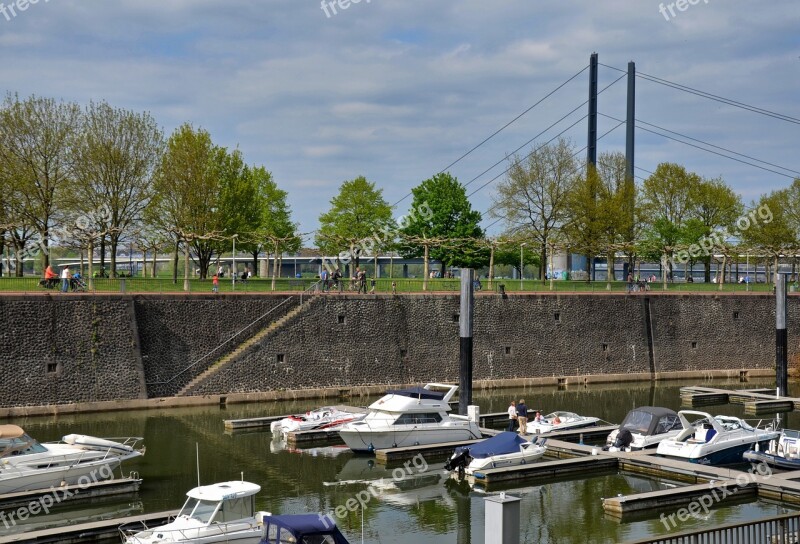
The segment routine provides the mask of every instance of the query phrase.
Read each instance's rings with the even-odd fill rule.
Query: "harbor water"
[[[324,445],[305,449],[293,449],[274,439],[268,430],[233,434],[224,432],[222,420],[303,412],[319,405],[315,400],[156,411],[126,412],[7,420],[0,423],[16,423],[40,441],[58,440],[63,434],[76,433],[105,437],[142,436],[147,447],[146,455],[122,466],[125,473],[136,471],[145,482],[136,495],[59,506],[47,516],[32,516],[24,525],[0,526],[0,536],[28,529],[178,509],[189,489],[197,485],[196,447],[199,452],[199,478],[202,484],[243,478],[263,487],[257,499],[257,508],[275,513],[331,513],[351,542],[391,544],[422,544],[447,542],[484,544],[484,500],[487,495],[504,492],[521,498],[522,543],[618,542],[785,513],[788,507],[758,500],[727,504],[672,526],[662,517],[675,511],[655,512],[632,519],[619,520],[604,516],[601,498],[661,489],[680,484],[613,472],[599,472],[532,486],[523,485],[473,489],[448,477],[442,462],[418,458],[404,465],[385,467],[375,463],[371,456],[355,455],[343,446]],[[646,404],[680,409],[679,387],[687,384],[618,384],[604,387],[503,389],[475,392],[474,401],[484,413],[505,411],[510,400],[524,398],[529,408],[548,411],[567,410],[619,424],[629,409]],[[771,383],[704,382],[715,387],[743,388],[772,387]],[[744,416],[742,407],[728,405],[703,409],[712,413]],[[800,428],[800,416],[791,413],[782,422],[787,428]],[[374,399],[356,398],[336,402],[363,406]]]

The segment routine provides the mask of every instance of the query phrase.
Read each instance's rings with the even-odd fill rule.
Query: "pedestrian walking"
[[[69,290],[70,285],[71,275],[69,268],[65,266],[62,271],[61,275],[62,283],[62,292],[67,293]]]
[[[215,274],[212,279],[212,292],[214,293],[218,293],[219,287],[219,274]]]

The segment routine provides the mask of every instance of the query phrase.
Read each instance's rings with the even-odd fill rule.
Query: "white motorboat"
[[[45,489],[54,486],[87,484],[109,479],[114,476],[114,471],[123,461],[143,455],[145,448],[137,449],[138,444],[144,439],[138,437],[107,439],[75,434],[66,435],[58,443],[40,443],[31,437],[21,428],[15,425],[0,425],[0,494],[31,490]]]
[[[612,431],[607,438],[607,445],[602,449],[614,452],[629,448],[634,451],[655,447],[663,440],[677,436],[683,428],[677,413],[667,408],[645,406],[636,408],[629,411],[617,430]]]
[[[259,543],[263,535],[263,518],[269,512],[255,512],[255,495],[262,489],[259,485],[243,481],[230,481],[194,488],[187,493],[187,500],[175,519],[163,525],[134,532],[130,530],[123,531],[123,543],[128,544],[151,544],[173,542],[200,544],[225,543],[254,544]]]
[[[273,434],[284,434],[291,432],[313,430],[336,430],[347,423],[359,421],[366,416],[366,411],[360,412],[349,411],[336,407],[330,406],[326,406],[301,414],[292,415],[277,421],[271,423],[270,428]]]
[[[445,465],[446,470],[464,470],[465,475],[473,475],[478,471],[494,468],[499,468],[522,465],[532,462],[543,456],[546,451],[545,443],[547,439],[543,438],[538,442],[532,442],[525,439],[513,432],[503,432],[495,436],[472,445],[456,448],[452,456]]]
[[[686,410],[677,412],[683,428],[679,434],[673,438],[664,440],[658,445],[657,454],[701,464],[718,465],[739,463],[743,462],[743,452],[752,449],[767,450],[770,441],[779,437],[781,433],[768,427],[764,429],[752,426],[742,419],[731,416],[715,416],[702,412]]]
[[[443,384],[430,383],[421,388],[388,391],[386,395],[368,407],[370,411],[362,421],[345,424],[339,432],[348,447],[357,452],[372,452],[381,449],[480,439],[482,435],[478,423],[465,416],[453,415],[449,414],[449,403],[459,386]],[[436,390],[446,388],[446,392]]]
[[[538,421],[534,418],[529,418],[527,425],[528,434],[541,434],[553,431],[572,430],[585,427],[595,426],[601,420],[595,417],[581,416],[573,412],[557,411],[548,414],[544,416]]]

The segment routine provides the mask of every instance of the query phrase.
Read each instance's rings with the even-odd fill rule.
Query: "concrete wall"
[[[509,297],[485,296],[476,297],[474,347],[474,380],[569,376],[710,370],[767,369],[774,366],[774,299],[769,296],[684,296],[533,295]],[[431,297],[321,297],[274,334],[266,338],[194,390],[193,394],[245,393],[269,390],[435,381],[458,381],[458,298],[454,296]],[[798,299],[791,298],[790,358],[798,355]]]
[[[270,315],[240,335],[242,341],[285,314],[300,302],[285,296],[139,295],[81,296],[48,294],[39,296],[0,296],[0,407],[101,401],[173,395],[236,345],[231,342],[204,359],[205,355],[264,314]],[[621,375],[713,370],[770,369],[774,364],[774,297],[767,295],[525,295],[506,298],[483,293],[475,298],[475,380],[486,380],[614,374]],[[299,313],[193,389],[192,395],[246,393],[292,389],[458,380],[458,327],[459,299],[455,296],[333,296],[315,297]],[[792,296],[789,305],[790,362],[800,356],[800,298]]]

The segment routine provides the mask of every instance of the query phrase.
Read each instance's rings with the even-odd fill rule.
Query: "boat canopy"
[[[420,387],[414,387],[410,388],[393,390],[388,390],[385,394],[391,394],[414,398],[434,400],[443,400],[446,393],[439,391],[434,391]]]
[[[660,434],[676,429],[680,429],[680,421],[676,412],[668,408],[643,406],[633,409],[627,414],[620,427],[627,429],[631,432],[649,436]]]
[[[350,544],[337,527],[334,521],[328,516],[323,516],[316,514],[300,514],[298,515],[265,515],[263,519],[266,538],[261,543],[276,544],[292,541],[301,544],[312,544],[322,541],[319,539],[306,539],[306,537],[331,536],[333,544]],[[293,540],[288,537],[292,536]]]
[[[239,481],[231,481],[206,486],[196,487],[188,492],[187,496],[194,499],[219,502],[218,501],[234,499],[255,494],[261,490],[261,486],[249,482]]]
[[[460,447],[456,449],[456,454],[466,450],[473,459],[481,459],[496,455],[502,455],[519,452],[521,444],[529,442],[516,433],[512,432],[503,432],[495,436],[472,445]]]
[[[18,426],[14,425],[0,425],[0,439],[11,439],[18,438],[22,437],[25,433],[23,429]]]

